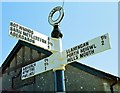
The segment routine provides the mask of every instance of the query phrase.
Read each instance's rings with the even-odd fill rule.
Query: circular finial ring
[[[64,14],[64,11],[62,7],[60,6],[56,6],[58,7],[53,8],[48,17],[48,22],[52,25],[54,26],[55,24],[59,24],[63,18]],[[52,19],[53,16],[55,12],[56,12],[59,11],[59,15],[57,19],[55,20]]]

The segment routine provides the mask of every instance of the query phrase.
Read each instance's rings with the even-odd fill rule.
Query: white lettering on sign
[[[69,63],[74,61],[79,60],[81,59],[97,53],[104,51],[108,49],[110,49],[109,37],[108,34],[106,34],[101,36],[100,36],[96,38],[81,44],[74,47],[66,50],[64,51],[63,52],[63,58],[65,58],[66,62]]]
[[[51,47],[54,45],[50,42],[50,38],[47,36],[37,32],[29,28],[23,26],[17,23],[11,21],[10,23],[9,30],[9,35],[24,41],[37,46],[45,49],[51,50]]]

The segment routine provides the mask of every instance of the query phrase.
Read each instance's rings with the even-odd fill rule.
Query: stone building
[[[2,65],[2,89],[3,93],[8,93],[4,91],[10,91],[16,93],[17,90],[17,93],[21,93],[21,91],[30,91],[35,92],[40,91],[45,92],[50,91],[54,93],[55,88],[54,83],[54,78],[53,71],[51,70],[37,75],[24,80],[21,80],[21,76],[22,68],[23,67],[31,63],[33,63],[47,57],[51,55],[52,53],[39,47],[38,47],[22,41],[18,41],[18,42],[12,50]],[[86,92],[93,91],[97,92],[100,91],[100,93],[107,93],[109,90],[109,93],[113,93],[117,91],[117,93],[120,93],[120,78],[104,72],[98,70],[80,63],[76,62],[75,62],[66,66],[65,75],[65,84],[66,92],[71,91],[78,91],[78,92],[82,91]]]

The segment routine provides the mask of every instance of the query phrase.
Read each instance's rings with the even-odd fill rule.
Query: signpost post
[[[55,91],[58,92],[65,92],[65,88],[64,75],[64,70],[65,70],[64,66],[61,66],[52,70],[54,70],[54,77]],[[55,25],[54,28],[52,35],[51,33],[52,38],[56,38],[60,40],[61,42],[57,43],[59,44],[55,46],[60,46],[59,50],[57,51],[61,53],[60,54],[62,53],[62,36],[61,38],[62,34],[59,30],[58,25]],[[60,63],[60,60],[58,60],[59,62],[57,63]]]
[[[52,38],[55,38],[59,40],[59,43],[55,44],[53,45],[57,47],[59,46],[58,51],[61,55],[62,51],[62,38],[63,36],[59,29],[59,27],[58,27],[60,22],[62,19],[64,15],[64,12],[62,7],[58,6],[59,7],[55,7],[54,10],[53,8],[49,15],[48,20],[49,22],[54,28],[51,35]],[[57,68],[53,69],[54,71],[54,77],[55,91],[58,92],[65,92],[65,84],[64,79],[65,81],[64,77],[64,73],[65,67],[64,66],[60,66]],[[52,18],[54,14],[57,10],[58,12],[59,10],[60,14],[57,20],[53,20]],[[56,63],[58,63],[61,61],[59,60],[57,61],[60,61]]]
[[[50,13],[48,19],[49,23],[54,27],[52,32],[51,34],[51,38],[50,38],[47,36],[32,30],[33,29],[28,28],[16,23],[11,21],[10,24],[9,31],[9,35],[24,41],[29,43],[47,50],[53,52],[53,53],[50,57],[46,58],[34,63],[28,65],[24,67],[22,67],[22,72],[21,79],[23,80],[41,73],[43,73],[47,71],[52,70],[54,71],[54,77],[55,91],[58,92],[65,92],[65,87],[64,76],[65,66],[72,62],[75,62],[83,58],[102,52],[111,48],[110,46],[109,37],[108,33],[93,39],[78,45],[66,50],[62,51],[62,39],[63,35],[59,29],[59,24],[62,19],[64,15],[64,12],[62,7],[58,6],[59,7],[55,7]],[[57,20],[52,20],[53,14],[57,11],[61,12]]]

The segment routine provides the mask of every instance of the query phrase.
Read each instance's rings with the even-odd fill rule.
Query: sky
[[[103,35],[107,33],[109,34],[110,38],[111,49],[101,53],[85,58],[79,61],[80,63],[85,64],[96,69],[118,76],[118,3],[116,2],[65,2],[64,5],[64,10],[65,14],[63,19],[61,23],[60,24],[60,30],[62,31],[63,35],[62,41],[63,43],[63,50],[65,50],[92,39],[99,36]],[[53,28],[48,22],[48,16],[50,12],[54,7],[58,6],[62,6],[62,2],[11,2],[2,2],[2,27],[0,30],[2,29],[2,58],[0,64],[2,64],[13,48],[16,44],[18,40],[14,38],[11,38],[8,34],[10,21],[13,21],[27,27],[32,29],[38,32],[46,35],[50,37],[52,32]]]

